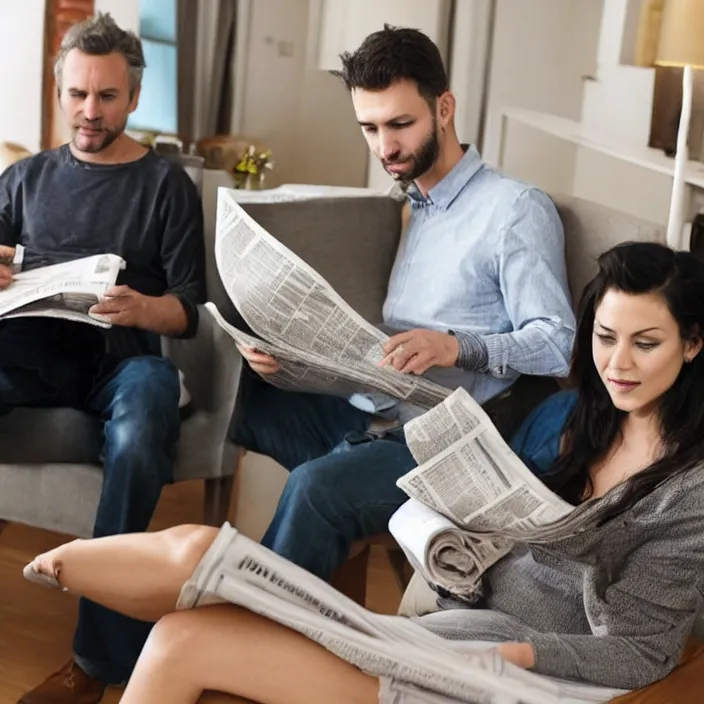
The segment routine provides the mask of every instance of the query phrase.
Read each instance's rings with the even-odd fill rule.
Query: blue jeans
[[[291,472],[274,517],[262,541],[265,546],[327,581],[334,570],[347,559],[352,542],[366,536],[387,532],[389,518],[408,497],[396,485],[396,480],[417,465],[406,445],[402,429],[379,434],[369,433],[370,416],[337,397],[283,391],[249,376],[246,381],[251,385],[243,404],[241,415],[233,425],[231,440],[249,450],[269,456]]]
[[[51,357],[45,358],[42,368],[20,366],[21,358],[15,358],[14,366],[0,366],[0,406],[69,406],[78,407],[104,420],[104,441],[103,450],[104,480],[94,528],[94,537],[145,531],[149,524],[164,485],[172,481],[172,473],[179,430],[179,384],[177,371],[168,360],[154,356],[131,357],[109,368],[84,368],[84,379],[91,379],[92,387],[85,390],[77,388],[78,375],[58,375],[53,367]],[[74,640],[74,651],[77,663],[91,676],[108,683],[120,683],[128,679],[152,625],[125,617],[82,598],[79,607],[79,618]],[[34,364],[41,363],[35,347],[28,355]],[[0,336],[3,342],[9,342],[6,334]]]

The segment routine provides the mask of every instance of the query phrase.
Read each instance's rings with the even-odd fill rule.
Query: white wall
[[[110,13],[118,25],[124,29],[129,30],[139,34],[139,26],[140,0],[95,0],[95,13],[99,12]]]
[[[44,0],[24,0],[18,3],[1,0],[0,5],[0,108],[0,140],[18,143],[31,151],[36,151],[40,148],[41,134],[42,81],[43,69],[42,62],[44,27]]]
[[[645,145],[649,136],[654,80],[654,69],[621,64],[623,38],[630,35],[625,25],[630,3],[639,3],[639,0],[604,0],[597,56],[596,80],[585,83],[582,116],[582,121],[587,127],[605,130],[610,134]]]
[[[581,114],[584,78],[594,72],[601,14],[601,0],[496,0],[493,41],[490,62],[488,101],[482,155],[491,165],[498,162],[500,135],[500,111],[502,107],[511,106],[537,110],[577,120]],[[503,166],[505,171],[551,192],[571,193],[578,151],[572,145],[518,125],[511,125],[506,136],[507,142]]]
[[[623,142],[646,146],[649,138],[655,70],[622,63],[632,51],[634,29],[641,0],[605,0],[597,56],[596,80],[585,83],[582,121],[587,128],[615,136]],[[672,178],[627,164],[617,159],[596,153],[588,148],[578,148],[573,188],[574,195],[617,209],[632,215],[663,224],[667,224]]]
[[[497,163],[499,150],[499,114],[502,107],[512,106],[541,111],[578,120],[582,110],[584,76],[590,76],[594,71],[601,16],[601,1],[595,0],[497,0],[489,80],[488,102],[482,154],[489,163]],[[506,171],[551,191],[570,192],[575,167],[576,151],[571,145],[561,144],[534,131],[527,132],[519,127],[512,127],[504,167]]]
[[[359,186],[364,185],[367,160],[367,149],[353,113],[351,102],[344,88],[329,73],[309,67],[308,47],[309,13],[309,0],[258,0],[250,3],[249,23],[247,29],[248,45],[243,72],[245,85],[240,87],[241,95],[240,133],[261,139],[272,148],[275,164],[269,183],[274,184],[293,181]]]
[[[579,119],[582,107],[584,77],[594,71],[601,13],[600,0],[497,0],[491,63],[486,132],[483,148],[485,158],[494,163],[498,154],[498,111],[506,105],[542,111],[572,119]]]

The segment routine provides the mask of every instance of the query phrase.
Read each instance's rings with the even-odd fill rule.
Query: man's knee
[[[154,356],[134,357],[127,361],[124,369],[120,372],[115,401],[114,414],[126,413],[145,416],[155,413],[172,412],[175,418],[177,416],[180,391],[178,372],[169,360]]]
[[[105,429],[106,440],[116,451],[137,452],[165,443],[175,443],[178,437],[180,421],[178,407],[180,389],[177,371],[167,359],[146,356],[130,359],[120,374],[109,417]]]
[[[179,386],[178,375],[171,362],[159,358],[143,357],[130,360],[130,366],[121,377],[113,402],[109,419],[105,422],[105,465],[118,463],[122,471],[148,475],[151,479],[157,469],[161,470],[161,483],[170,483],[180,425],[178,410]],[[170,462],[154,461],[166,456]]]
[[[130,467],[134,470],[152,475],[156,467],[162,465],[153,461],[155,456],[163,457],[165,452],[172,462],[175,457],[175,448],[179,433],[177,411],[176,418],[170,422],[164,415],[150,414],[123,414],[105,423],[105,459],[111,458],[112,462],[120,461],[120,467]],[[162,477],[164,483],[171,481],[170,475]]]
[[[282,502],[289,514],[295,514],[301,517],[315,515],[321,517],[335,517],[341,510],[338,499],[342,497],[343,490],[335,480],[335,455],[328,455],[322,458],[304,463],[290,473],[282,497]]]

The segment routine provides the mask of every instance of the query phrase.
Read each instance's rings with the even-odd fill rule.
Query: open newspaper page
[[[278,347],[298,350],[303,365],[315,369],[324,358],[328,369],[344,370],[345,378],[359,385],[358,389],[375,389],[423,408],[430,408],[445,398],[451,391],[425,378],[400,373],[390,367],[381,368],[376,365],[384,358],[383,346],[389,337],[365,320],[349,306],[319,274],[255,222],[237,203],[228,189],[218,189],[217,231],[215,250],[217,265],[225,290],[242,316],[257,336]],[[312,391],[332,393],[329,385],[323,383]]]
[[[462,598],[471,600],[477,593],[480,575],[512,549],[515,540],[548,540],[561,537],[576,526],[585,509],[576,509],[549,490],[523,463],[502,438],[487,415],[465,389],[459,388],[440,404],[405,425],[406,440],[418,466],[399,479],[396,484],[412,498],[391,519],[390,530],[405,551],[413,565],[422,571],[428,581]]]
[[[371,613],[335,590],[330,585],[238,533],[233,527],[225,526],[181,594],[178,608],[190,608],[223,602],[237,604],[298,631],[344,660],[375,676],[388,676],[438,694],[438,702],[450,704],[464,702],[479,704],[574,704],[607,701],[615,691],[563,682],[531,673],[505,662],[495,649],[495,644],[448,641],[426,630],[416,622],[399,617]]]
[[[514,534],[553,522],[571,512],[575,508],[550,491],[523,463],[503,439],[485,412],[464,388],[459,387],[439,405],[406,424],[405,431],[408,447],[419,465],[398,480],[397,484],[411,497],[419,500],[447,517],[457,525],[463,525],[479,531],[509,531]]]
[[[302,391],[312,393],[322,393],[345,397],[361,391],[373,392],[381,390],[386,394],[406,401],[422,408],[430,408],[439,403],[451,393],[448,389],[428,380],[401,375],[391,368],[386,368],[370,383],[364,369],[357,365],[331,362],[325,357],[304,352],[282,342],[274,344],[250,335],[228,323],[211,302],[205,306],[220,325],[238,344],[275,357],[280,366],[279,372],[262,377],[269,383],[285,390]]]
[[[387,196],[387,194],[382,191],[361,187],[344,187],[320,185],[298,184],[284,184],[274,188],[257,190],[233,189],[232,194],[233,199],[239,203],[267,203],[288,202],[321,198],[373,197]]]
[[[27,317],[31,316],[54,317],[92,324],[101,327],[110,327],[110,323],[88,313],[89,309],[98,302],[108,289],[115,285],[119,271],[125,267],[125,261],[115,254],[100,254],[50,266],[24,271],[14,275],[12,284],[0,294],[0,318]]]

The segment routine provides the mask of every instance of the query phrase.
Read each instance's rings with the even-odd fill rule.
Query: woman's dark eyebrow
[[[651,331],[660,330],[661,332],[661,328],[655,326],[649,328],[643,329],[634,333],[633,332],[633,336],[637,336]],[[614,331],[602,324],[597,320],[595,318],[595,323],[604,330],[610,333],[614,333]]]

